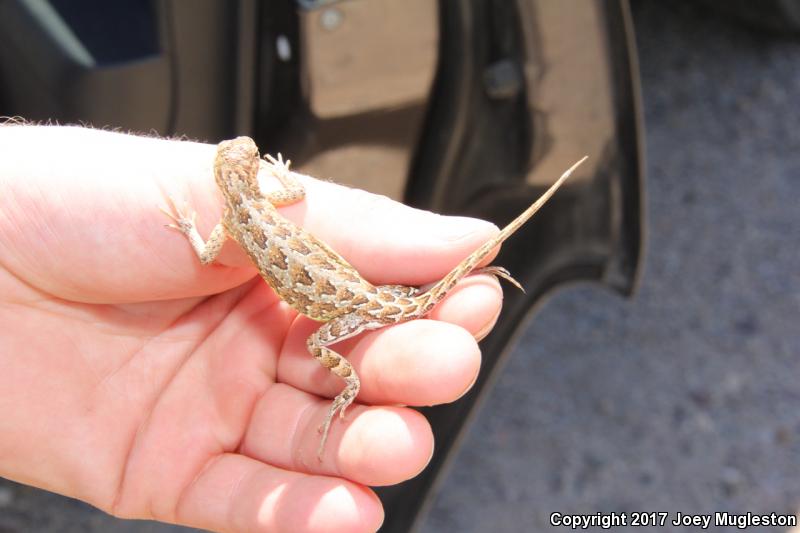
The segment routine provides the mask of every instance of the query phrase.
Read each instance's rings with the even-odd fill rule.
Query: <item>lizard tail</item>
[[[496,247],[504,241],[518,229],[540,209],[580,164],[586,160],[589,156],[584,156],[561,175],[562,176],[530,206],[515,219],[500,231],[498,235],[485,243],[466,258],[444,277],[426,292],[416,297],[424,314],[431,309],[453,288],[458,281],[473,271],[480,262]],[[509,279],[516,285],[521,288],[505,269],[500,272],[496,272],[489,266],[487,272]]]

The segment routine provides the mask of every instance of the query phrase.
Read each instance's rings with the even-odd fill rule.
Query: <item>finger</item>
[[[308,475],[274,467],[250,458],[235,454],[223,454],[211,462],[186,490],[177,508],[176,521],[182,524],[215,531],[248,532],[373,532],[379,528],[383,520],[383,510],[377,496],[367,488],[333,477]]]
[[[322,462],[317,454],[321,436],[318,429],[330,405],[330,401],[305,393],[286,385],[278,384],[270,388],[255,407],[248,432],[242,442],[241,452],[251,457],[283,468],[317,474],[341,476],[361,484],[376,486],[395,484],[414,477],[428,464],[433,451],[433,438],[430,426],[423,415],[410,409],[395,407],[375,407],[351,406],[343,420],[336,416],[332,423]]]
[[[356,268],[362,276],[374,284],[389,284],[420,285],[440,279],[463,259],[497,233],[497,228],[489,222],[473,218],[441,215],[409,207],[385,197],[302,176],[298,176],[308,192],[305,201],[281,209],[281,213],[328,244]]]
[[[214,147],[203,144],[162,140],[74,127],[13,126],[0,129],[0,174],[4,191],[3,215],[0,219],[0,247],[4,248],[3,266],[30,285],[62,298],[87,302],[119,303],[216,293],[241,283],[254,275],[253,269],[202,268],[184,236],[163,225],[171,221],[159,208],[168,207],[167,197],[172,195],[178,204],[185,200],[204,214],[199,229],[205,237],[223,208],[219,197],[212,195]]]
[[[366,334],[355,342],[345,344],[344,348],[336,347],[352,364],[361,382],[361,391],[355,401],[368,404],[395,404],[425,406],[449,403],[461,397],[474,381],[480,366],[480,351],[476,341],[462,328],[441,321],[417,320]],[[305,342],[296,342],[296,337],[289,336],[287,348],[294,372],[282,371],[282,361],[279,366],[278,380],[303,390],[331,398],[344,388],[343,381],[321,366],[318,362],[302,352]]]
[[[214,267],[202,267],[183,236],[163,226],[170,219],[158,209],[166,205],[168,195],[188,203],[198,214],[198,229],[205,238],[222,215],[223,202],[213,176],[214,145],[154,139],[80,128],[15,126],[0,129],[0,155],[7,184],[0,239],[4,252],[4,266],[32,285],[63,298],[93,302],[127,302],[211,294],[240,284],[256,274],[245,254],[229,241]],[[329,244],[356,267],[370,282],[415,284],[434,281],[498,231],[488,222],[459,217],[444,217],[406,207],[383,197],[303,177],[307,192],[306,201],[280,209],[283,214]]]
[[[480,366],[480,351],[475,338],[481,338],[495,324],[502,302],[502,292],[496,281],[487,276],[475,276],[460,283],[442,303],[434,309],[430,316],[433,320],[417,320],[366,333],[333,346],[334,350],[348,358],[361,380],[361,391],[356,401],[372,404],[433,405],[451,402],[463,395],[474,381]],[[320,325],[316,322],[301,317],[292,324],[278,360],[277,380],[311,393],[332,397],[343,388],[342,380],[332,374],[308,354],[306,340]]]
[[[435,320],[440,320],[461,326],[469,332],[475,339],[480,340],[488,334],[496,322],[502,308],[503,298],[503,289],[497,280],[491,276],[481,275],[473,275],[461,280],[445,299],[434,308],[428,317]]]

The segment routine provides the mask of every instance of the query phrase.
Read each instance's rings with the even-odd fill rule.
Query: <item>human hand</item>
[[[492,277],[475,276],[463,281],[429,317],[367,333],[337,346],[362,377],[362,390],[344,421],[334,421],[323,462],[317,461],[318,426],[342,383],[308,355],[304,341],[319,324],[299,315],[276,297],[234,243],[227,244],[215,266],[202,267],[183,237],[163,227],[166,220],[158,209],[167,194],[186,199],[197,211],[203,236],[220,217],[222,205],[211,174],[214,146],[130,136],[81,128],[5,126],[0,131],[0,390],[0,476],[78,498],[120,517],[153,519],[214,530],[237,531],[373,531],[383,521],[381,503],[367,485],[391,485],[415,476],[427,463],[434,448],[430,426],[419,413],[399,405],[432,405],[456,400],[474,382],[481,358],[475,339],[489,331],[499,311],[502,292]],[[280,211],[333,247],[372,282],[417,285],[437,280],[496,231],[490,223],[417,211],[384,198],[306,178],[307,199]]]

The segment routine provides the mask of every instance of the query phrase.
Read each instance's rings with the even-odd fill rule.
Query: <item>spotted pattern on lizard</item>
[[[281,298],[300,313],[324,324],[307,339],[308,352],[323,366],[344,380],[346,386],[334,399],[320,427],[321,438],[317,454],[321,460],[332,420],[337,411],[342,419],[347,407],[355,400],[360,388],[359,378],[348,360],[329,346],[361,333],[425,316],[465,276],[471,273],[484,273],[502,277],[522,289],[504,268],[495,266],[477,268],[478,264],[497,246],[510,236],[543,205],[586,156],[570,168],[534,203],[494,237],[478,248],[431,288],[421,293],[418,288],[399,285],[374,285],[362,277],[355,268],[323,242],[279,214],[275,208],[301,201],[305,191],[289,170],[290,162],[268,156],[262,161],[254,141],[246,136],[218,144],[213,173],[225,202],[224,213],[207,241],[203,241],[196,228],[196,215],[177,208],[172,199],[168,199],[169,210],[161,210],[175,222],[169,225],[184,234],[203,264],[213,263],[227,237],[235,240],[248,255],[263,278]],[[262,168],[280,180],[283,189],[263,194],[258,185],[258,173]]]

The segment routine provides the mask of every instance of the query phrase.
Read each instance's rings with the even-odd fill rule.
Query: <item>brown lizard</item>
[[[505,268],[494,266],[476,268],[480,261],[514,232],[538,210],[586,157],[577,162],[528,208],[494,237],[482,245],[427,291],[420,293],[418,288],[399,285],[374,285],[367,281],[340,255],[308,232],[280,215],[275,208],[303,200],[305,191],[289,169],[290,161],[266,155],[266,161],[261,159],[256,144],[248,137],[239,137],[218,144],[214,167],[215,179],[225,201],[223,216],[205,243],[196,229],[196,214],[178,209],[170,197],[168,210],[161,210],[176,223],[167,225],[184,233],[202,264],[209,264],[216,258],[226,238],[233,238],[249,256],[264,279],[281,298],[299,312],[324,324],[307,339],[308,350],[318,362],[345,381],[345,388],[335,397],[320,428],[321,438],[317,454],[321,460],[331,422],[336,412],[343,418],[347,407],[353,402],[360,389],[360,380],[349,361],[328,347],[362,332],[423,317],[468,273],[483,273],[502,277],[522,289]],[[265,194],[260,190],[257,175],[263,167],[280,181],[284,189]]]

